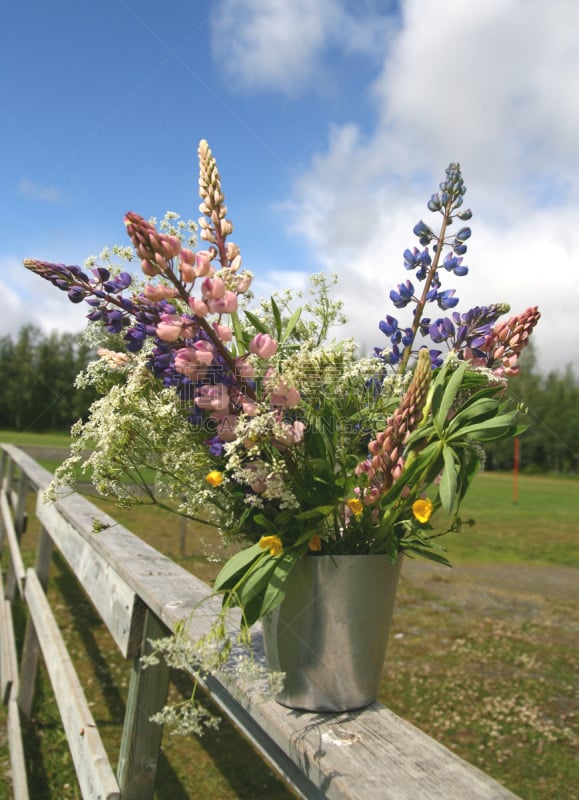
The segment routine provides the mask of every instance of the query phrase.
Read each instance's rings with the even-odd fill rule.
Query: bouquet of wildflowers
[[[437,537],[459,527],[458,509],[481,462],[484,442],[515,436],[523,429],[520,409],[506,407],[505,382],[519,370],[517,360],[540,316],[536,307],[507,318],[508,305],[496,304],[458,313],[455,290],[442,287],[443,276],[464,277],[471,211],[463,208],[465,188],[458,164],[451,164],[427,208],[441,219],[436,230],[421,220],[414,228],[419,247],[404,251],[404,268],[413,275],[389,293],[394,308],[410,310],[407,326],[388,313],[378,326],[387,339],[369,356],[360,356],[355,341],[329,338],[332,327],[341,321],[341,304],[331,298],[332,281],[322,275],[313,276],[311,298],[297,309],[288,293],[251,305],[251,273],[242,270],[239,247],[229,239],[233,231],[214,158],[205,140],[199,146],[200,237],[206,248],[195,251],[188,236],[196,227],[169,213],[159,226],[130,211],[124,220],[133,249],[115,251],[125,258],[139,258],[144,277],[138,280],[105,253],[100,265],[93,260],[84,268],[28,260],[24,265],[66,292],[73,303],[87,302],[91,329],[105,335],[107,345],[81,380],[93,382],[101,392],[86,422],[77,424],[71,458],[57,471],[56,482],[71,483],[76,465],[84,461],[99,492],[123,503],[151,502],[220,529],[226,539],[238,546],[219,574],[214,589],[224,594],[226,605],[239,605],[248,626],[282,602],[286,580],[297,560],[309,554],[387,554],[393,562],[400,551],[447,563]],[[433,527],[433,514],[441,508],[442,530]]]

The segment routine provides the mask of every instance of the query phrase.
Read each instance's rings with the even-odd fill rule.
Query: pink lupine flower
[[[143,273],[149,277],[153,277],[160,274],[161,270],[158,266],[147,259],[142,259],[141,264],[141,268]]]
[[[299,404],[301,397],[299,391],[292,387],[288,387],[284,380],[280,380],[279,382],[271,392],[270,397],[270,402],[273,407],[294,407]]]
[[[183,326],[183,321],[181,317],[174,314],[164,314],[160,316],[160,321],[156,328],[156,334],[159,339],[166,342],[174,342],[181,337]]]
[[[231,341],[233,337],[233,331],[227,326],[219,324],[215,322],[212,327],[220,340],[224,342]]]
[[[209,312],[209,309],[206,303],[202,300],[194,297],[190,297],[188,301],[189,306],[195,315],[202,318],[206,317]]]
[[[215,411],[224,411],[229,408],[230,400],[227,388],[224,384],[217,384],[215,385],[206,385],[201,387],[198,394],[194,397],[195,403],[198,407]]]
[[[248,291],[251,285],[252,281],[252,276],[248,273],[244,273],[237,278],[236,288],[237,294],[243,294]]]
[[[174,364],[176,371],[192,380],[198,380],[202,378],[213,361],[213,351],[210,342],[198,341],[191,347],[181,349],[177,351]]]
[[[268,359],[272,357],[277,352],[278,346],[277,342],[268,334],[259,333],[249,342],[249,349],[251,353],[257,355],[261,358]]]
[[[208,308],[211,313],[222,314],[229,314],[234,312],[238,306],[238,298],[233,292],[228,290],[225,293],[223,297],[215,298],[209,298],[207,301]]]
[[[181,260],[179,263],[179,269],[183,282],[188,283],[193,283],[197,277],[196,275],[195,268],[185,260]]]
[[[206,278],[201,285],[201,292],[204,300],[223,298],[226,291],[226,287],[224,281],[219,277],[217,276],[213,278]]]
[[[214,354],[213,347],[210,342],[201,340],[196,342],[192,345],[196,352],[196,357],[199,363],[208,366],[213,363]]]
[[[305,428],[305,424],[300,421],[294,421],[293,424],[285,423],[283,426],[283,434],[277,435],[273,442],[274,445],[280,450],[284,450],[289,447],[302,441],[304,436]]]
[[[246,359],[242,358],[238,358],[235,362],[235,373],[236,377],[243,380],[253,378],[255,374],[255,369]]]
[[[207,251],[200,251],[195,254],[195,273],[197,277],[207,277],[213,270],[211,263],[211,254]]]
[[[161,234],[159,237],[159,249],[166,258],[170,259],[179,255],[182,247],[181,242],[176,236],[165,234]]]
[[[175,290],[171,287],[164,284],[147,284],[144,288],[143,293],[145,297],[153,302],[157,302],[164,299],[168,300],[173,298],[175,295]]]
[[[181,249],[180,257],[181,261],[189,265],[194,266],[195,264],[195,253],[189,249],[185,248]]]
[[[161,272],[167,272],[169,268],[167,259],[162,253],[156,252],[154,255],[154,260],[158,267]]]

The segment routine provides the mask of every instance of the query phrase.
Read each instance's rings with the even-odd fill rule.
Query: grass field
[[[513,476],[488,473],[480,475],[463,510],[463,519],[476,518],[476,524],[444,539],[454,570],[413,560],[404,566],[380,697],[387,706],[508,786],[526,800],[579,798],[577,759],[579,728],[577,722],[579,531],[578,481],[548,477],[519,477],[517,503],[513,503]],[[208,798],[218,800],[261,798],[281,800],[292,796],[225,721],[220,730],[199,740],[165,736],[159,772],[157,799]],[[55,557],[48,591],[113,762],[117,754],[130,666],[124,662],[61,559]],[[75,777],[47,679],[43,672],[27,742],[33,798],[78,798]],[[207,532],[188,527],[184,553],[180,546],[180,522],[149,508],[120,513],[106,504],[106,510],[153,545],[207,581],[216,569],[204,556],[218,542]],[[67,437],[35,437],[16,443],[66,446]],[[23,542],[27,562],[32,562],[35,535],[33,525]],[[6,772],[8,763],[6,742],[0,730],[0,771]],[[175,698],[187,690],[187,683],[177,676],[171,689]],[[0,783],[0,800],[12,796]],[[0,441],[10,440],[0,432]]]

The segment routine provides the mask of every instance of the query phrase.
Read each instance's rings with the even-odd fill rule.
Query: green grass
[[[579,481],[571,479],[535,476],[518,476],[517,502],[514,502],[513,477],[508,474],[486,472],[477,477],[461,509],[461,519],[466,520],[473,519],[476,523],[471,527],[465,524],[460,534],[452,534],[439,540],[447,550],[452,563],[511,563],[556,564],[579,567]]]
[[[32,445],[40,445],[48,447],[68,447],[70,443],[70,437],[68,433],[58,432],[43,433],[41,434],[32,432],[24,431],[23,432],[0,429],[0,443],[4,443],[15,444],[19,446]]]
[[[578,800],[576,759],[579,734],[576,697],[578,608],[577,603],[579,520],[576,480],[536,476],[519,477],[518,502],[514,504],[512,475],[485,473],[478,477],[463,510],[463,518],[476,518],[476,525],[442,539],[456,570],[414,561],[403,570],[380,697],[387,706],[528,800],[556,797]],[[261,797],[284,800],[292,796],[225,721],[220,731],[200,739],[164,737],[156,799],[215,798],[233,800]],[[121,659],[112,641],[60,558],[55,557],[49,590],[51,600],[113,763],[117,758],[130,666]],[[27,745],[33,798],[78,798],[77,784],[48,680],[42,671]],[[128,528],[202,578],[209,581],[217,568],[204,557],[220,545],[212,531],[188,524],[184,552],[180,552],[180,521],[149,507],[122,512],[100,499],[97,503]],[[32,523],[22,545],[27,564],[34,559],[35,528]],[[67,437],[53,436],[15,442],[66,446]],[[7,771],[7,749],[0,727],[0,770]],[[175,698],[187,690],[187,683],[176,676],[171,691]],[[0,787],[0,800],[9,800],[9,789]],[[19,608],[19,630],[22,635],[23,610]],[[0,441],[9,441],[6,433],[0,431]]]

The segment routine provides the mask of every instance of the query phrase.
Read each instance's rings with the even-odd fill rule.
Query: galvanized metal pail
[[[344,711],[364,707],[376,699],[380,683],[402,561],[401,553],[393,566],[386,555],[323,556],[308,555],[298,562],[289,576],[286,595],[281,605],[262,620],[266,659],[270,669],[285,673],[284,689],[275,699],[284,706],[310,711]]]

